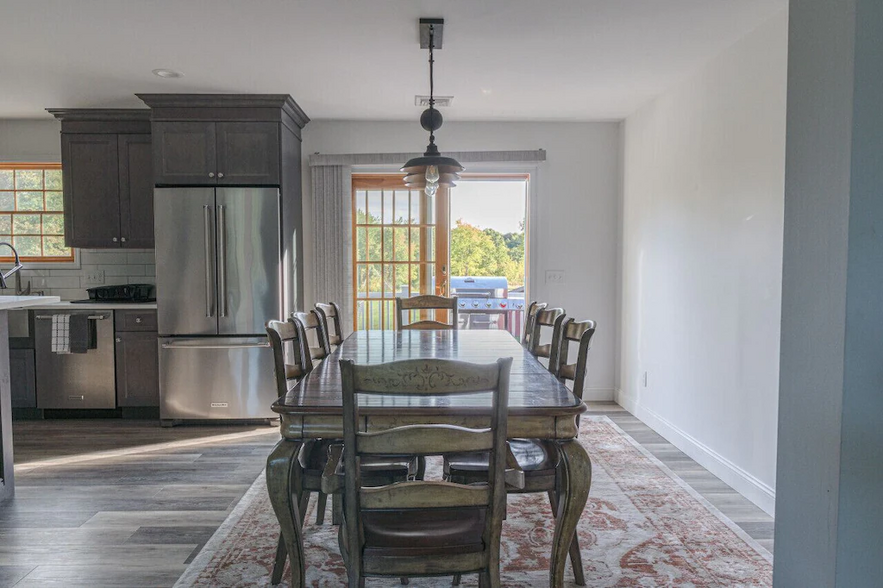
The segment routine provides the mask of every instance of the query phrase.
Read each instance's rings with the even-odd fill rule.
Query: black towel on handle
[[[70,352],[83,354],[87,353],[90,348],[90,322],[87,313],[76,313],[71,315],[69,335],[70,343]]]

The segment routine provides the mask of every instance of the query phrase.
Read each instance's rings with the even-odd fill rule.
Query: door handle
[[[214,257],[213,246],[211,210],[209,205],[204,205],[204,231],[205,263],[205,313],[206,318],[211,318],[214,313],[214,286],[212,278],[212,264]]]
[[[196,345],[186,344],[164,343],[160,346],[164,349],[237,349],[260,348],[270,348],[271,344],[268,342],[264,343],[225,344],[208,344]]]
[[[97,321],[100,320],[104,320],[108,317],[105,315],[91,315],[86,318],[89,320],[93,320]],[[36,315],[34,318],[38,320],[51,320],[53,316],[49,315]]]
[[[227,286],[226,273],[227,255],[226,232],[226,214],[224,205],[217,205],[218,223],[218,239],[219,257],[218,261],[219,273],[219,316],[224,318],[227,314]]]

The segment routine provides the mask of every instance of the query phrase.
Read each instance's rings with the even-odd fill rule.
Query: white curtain
[[[342,327],[347,334],[351,330],[353,313],[352,302],[352,218],[351,165],[321,165],[311,167],[313,206],[313,238],[314,252],[313,269],[314,301],[319,302],[335,302],[340,306]]]

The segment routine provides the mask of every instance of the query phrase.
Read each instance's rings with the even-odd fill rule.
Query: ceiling
[[[786,7],[788,0],[450,0],[443,2],[424,0],[3,0],[0,39],[0,118],[46,117],[45,107],[143,107],[134,92],[290,93],[313,119],[412,120],[420,115],[413,96],[428,93],[427,51],[418,47],[417,19],[422,16],[445,17],[444,48],[436,53],[436,93],[454,96],[453,105],[443,111],[447,120],[601,120],[622,118]],[[179,70],[186,75],[179,79],[160,79],[150,72],[158,67]]]

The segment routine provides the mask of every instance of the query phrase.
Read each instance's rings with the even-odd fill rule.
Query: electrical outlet
[[[93,270],[95,271],[86,272],[84,275],[84,280],[83,280],[86,285],[103,285],[105,282],[105,274],[104,270]]]
[[[649,372],[645,371],[643,374],[643,379],[642,377],[643,383],[643,387],[647,389],[649,382]]]
[[[566,283],[564,270],[547,270],[545,274],[545,282],[548,284],[564,284]]]

